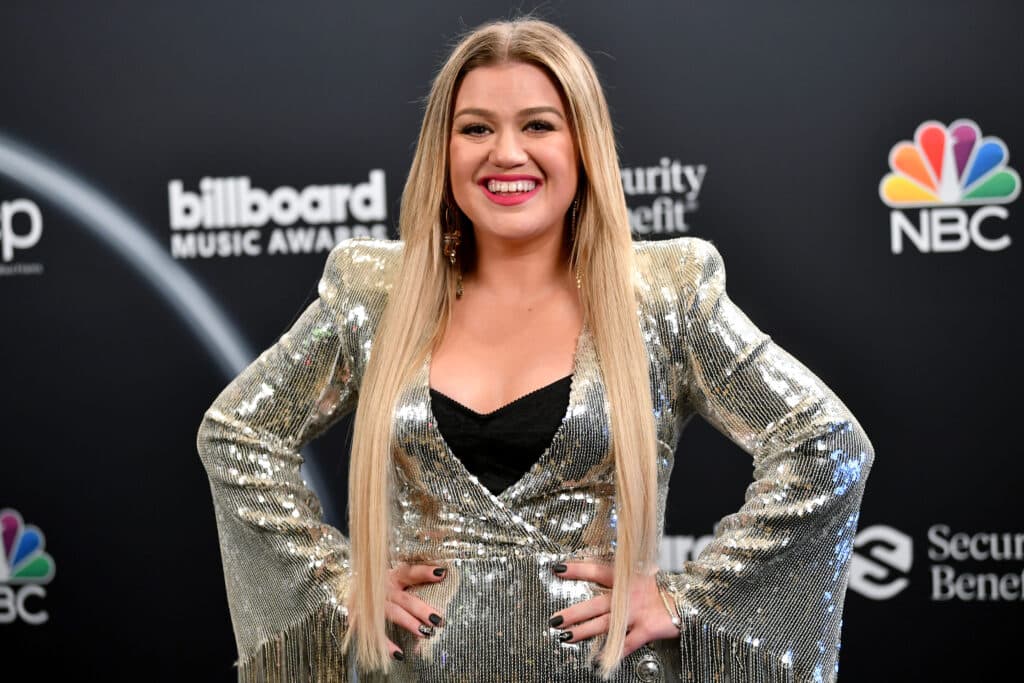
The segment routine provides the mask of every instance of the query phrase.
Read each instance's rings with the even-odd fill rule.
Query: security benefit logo
[[[369,170],[367,181],[349,184],[309,185],[303,188],[288,186],[266,189],[254,186],[249,177],[201,178],[196,189],[188,189],[180,178],[168,182],[171,254],[175,259],[214,258],[327,252],[340,241],[355,236],[387,237],[387,203],[384,170]]]
[[[927,550],[930,600],[934,602],[961,601],[965,602],[1024,601],[1024,533],[955,531],[946,524],[934,524],[927,530]],[[877,525],[863,529],[857,536],[851,564],[849,586],[851,590],[874,600],[887,600],[901,593],[910,583],[909,575],[914,562],[914,540],[900,530],[884,525]]]
[[[664,156],[657,165],[620,169],[624,192],[627,198],[630,225],[634,236],[643,239],[655,235],[663,235],[668,238],[691,231],[686,217],[698,208],[698,200],[707,171],[706,165],[685,164]]]
[[[0,202],[0,276],[15,275],[41,275],[44,269],[42,263],[25,261],[24,255],[39,243],[43,232],[43,224],[41,212],[35,202],[24,198]]]
[[[894,210],[890,214],[890,237],[892,254],[902,254],[906,245],[922,253],[961,252],[974,247],[987,251],[1002,251],[1012,244],[1005,223],[1010,214],[1005,205],[1014,201],[1020,193],[1020,176],[1008,166],[1009,152],[1005,143],[997,137],[983,136],[975,121],[960,119],[946,126],[936,121],[923,122],[916,130],[913,141],[903,141],[893,147],[889,156],[890,173],[881,180],[879,191],[882,201]]]
[[[931,580],[931,599],[935,601],[1024,601],[1024,533],[969,532],[955,531],[947,525],[939,524],[931,527],[928,532],[929,545],[928,556],[933,563],[930,568]]]
[[[35,525],[25,525],[19,512],[9,508],[0,511],[0,625],[13,623],[19,621],[32,625],[39,625],[48,622],[48,613],[42,609],[41,602],[46,596],[45,586],[54,578],[55,566],[50,554],[44,552],[45,542],[43,533]]]
[[[909,584],[908,574],[913,564],[913,541],[911,537],[896,529],[882,524],[862,529],[856,536],[854,546],[855,551],[851,558],[849,586],[851,590],[874,600],[883,600],[890,599],[904,590]]]

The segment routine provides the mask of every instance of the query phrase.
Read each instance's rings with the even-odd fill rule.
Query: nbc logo
[[[45,541],[43,533],[34,525],[25,525],[21,516],[15,509],[0,510],[0,624],[9,624],[18,619],[33,625],[44,624],[48,619],[48,612],[33,609],[28,603],[29,598],[46,598],[46,592],[41,584],[48,584],[53,578],[55,571],[54,562],[48,553],[44,552]]]
[[[1014,201],[1020,193],[1020,176],[1008,166],[1009,152],[1004,142],[996,137],[982,137],[979,126],[971,120],[961,118],[947,126],[935,121],[923,122],[916,130],[913,142],[903,141],[894,146],[889,155],[889,164],[893,172],[883,178],[878,189],[883,202],[894,209],[890,215],[892,254],[902,254],[905,238],[921,253],[965,251],[972,244],[986,251],[1001,251],[1012,243],[1009,234],[994,235],[989,226],[983,234],[982,223],[995,217],[1004,222],[1010,214],[1004,205]],[[903,209],[918,208],[917,223]],[[970,214],[962,206],[979,206]]]

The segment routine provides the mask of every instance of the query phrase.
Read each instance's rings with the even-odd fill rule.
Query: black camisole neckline
[[[479,413],[435,389],[430,388],[431,406],[439,431],[452,452],[474,476],[496,496],[521,479],[551,444],[567,410],[572,374],[521,396],[489,413]]]

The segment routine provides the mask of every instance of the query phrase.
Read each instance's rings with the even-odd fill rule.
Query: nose
[[[503,168],[515,167],[526,163],[528,156],[517,133],[513,131],[504,131],[494,136],[494,145],[491,151],[491,162],[496,166]]]

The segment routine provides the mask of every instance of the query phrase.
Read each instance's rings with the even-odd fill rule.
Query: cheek
[[[462,162],[460,153],[457,145],[452,144],[449,149],[449,165],[450,169],[449,173],[451,182],[455,182],[461,173]]]
[[[578,181],[578,173],[577,162],[573,154],[571,148],[567,153],[559,155],[557,159],[553,161],[552,169],[556,174],[556,182],[558,195],[561,197],[567,197],[571,199],[576,193]]]
[[[451,161],[453,170],[457,169],[460,174],[465,175],[472,172],[480,163],[480,157],[481,153],[478,145],[461,140],[453,140],[449,147],[449,158]]]
[[[464,144],[463,146],[458,139],[453,138],[449,145],[449,157],[453,167],[465,165],[465,160],[467,155],[467,151]]]
[[[471,185],[474,185],[474,176],[476,165],[468,150],[463,146],[454,143],[449,146],[449,182],[455,203],[468,215],[473,198]]]
[[[578,163],[573,145],[571,139],[566,139],[556,148],[551,150],[549,157],[549,162],[553,170],[567,183],[575,186],[577,178],[577,169]]]

